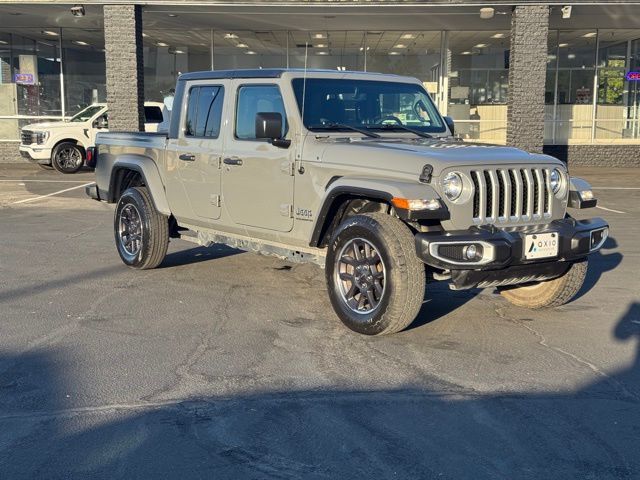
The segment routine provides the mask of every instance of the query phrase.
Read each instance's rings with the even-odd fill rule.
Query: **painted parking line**
[[[49,194],[36,197],[29,198],[14,202],[11,204],[19,204],[31,202],[39,200],[45,198],[53,196],[70,191],[84,187],[92,184],[95,182],[91,182],[69,188],[54,192]]]
[[[14,180],[6,179],[0,179],[0,182],[9,183],[18,183],[18,184],[27,182],[30,183],[84,183],[86,180],[47,180],[25,179],[18,179]]]
[[[597,205],[596,204],[596,208],[607,211],[620,214],[626,214],[626,212],[621,211]]]

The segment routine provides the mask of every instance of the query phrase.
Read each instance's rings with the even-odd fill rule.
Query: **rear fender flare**
[[[167,200],[165,188],[161,178],[156,164],[151,158],[141,155],[130,154],[119,156],[117,160],[113,164],[110,181],[109,192],[112,197],[108,201],[113,202],[118,201],[115,197],[115,183],[118,177],[117,173],[121,170],[131,170],[139,173],[148,189],[155,207],[159,212],[168,216],[172,214]]]

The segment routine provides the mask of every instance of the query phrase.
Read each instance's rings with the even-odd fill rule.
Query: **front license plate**
[[[535,259],[553,257],[557,256],[559,243],[557,233],[552,233],[530,234],[525,236],[524,248],[525,258],[528,259]]]

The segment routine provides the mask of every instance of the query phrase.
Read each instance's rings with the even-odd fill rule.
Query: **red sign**
[[[635,72],[631,71],[627,73],[625,77],[627,81],[640,81],[640,72]]]

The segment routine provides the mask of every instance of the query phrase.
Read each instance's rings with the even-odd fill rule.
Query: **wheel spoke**
[[[353,266],[357,264],[357,262],[355,258],[347,255],[343,255],[340,259],[341,262],[349,265]]]
[[[367,263],[370,265],[375,265],[379,263],[380,263],[380,258],[377,252],[373,252],[375,253],[371,256],[367,258]]]
[[[365,302],[365,295],[361,292],[358,300],[357,307],[358,310],[362,310],[364,308]]]
[[[344,281],[348,281],[354,283],[354,279],[353,275],[343,272],[341,273],[340,274],[340,279]]]
[[[345,295],[347,300],[349,300],[353,298],[356,293],[356,292],[358,289],[354,282],[352,283],[349,289]]]
[[[383,288],[380,282],[378,281],[374,281],[373,286],[373,287],[378,298],[381,298],[383,292]]]
[[[369,302],[369,304],[370,308],[374,308],[376,307],[378,303],[375,298],[374,295],[373,290],[370,288],[366,290],[366,296]]]
[[[355,240],[353,242],[353,246],[354,256],[357,261],[361,261],[362,260],[362,256],[359,243]]]

